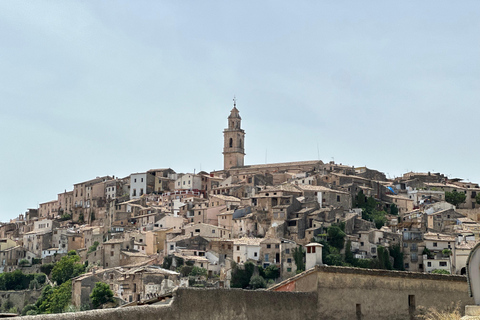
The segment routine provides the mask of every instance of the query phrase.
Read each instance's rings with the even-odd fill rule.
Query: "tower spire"
[[[237,99],[236,100],[235,94],[233,99],[234,105],[234,107],[236,107],[236,103]]]

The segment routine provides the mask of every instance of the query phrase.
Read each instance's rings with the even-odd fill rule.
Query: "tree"
[[[349,264],[354,265],[354,256],[352,251],[351,250],[351,242],[352,241],[348,240],[345,247],[345,262]]]
[[[243,267],[243,268],[238,267],[238,265],[234,265],[232,272],[231,287],[236,288],[246,288],[249,286],[251,277],[252,277],[254,269],[254,264],[250,262],[246,262]]]
[[[97,241],[95,241],[92,246],[90,246],[87,252],[87,254],[88,254],[92,252],[96,251],[99,244],[99,242]]]
[[[343,249],[344,245],[344,239],[346,234],[342,231],[340,227],[336,225],[333,225],[327,229],[327,240],[330,246],[337,248],[339,250]]]
[[[394,260],[393,265],[393,269],[401,271],[405,270],[404,269],[404,262],[403,264],[404,256],[399,245],[394,245],[389,248],[390,255]]]
[[[264,278],[258,275],[259,276],[253,276],[250,281],[249,284],[251,288],[255,290],[261,288],[266,288],[266,282]]]
[[[364,208],[366,203],[366,198],[363,192],[363,190],[360,190],[357,195],[356,198],[356,207],[359,208]]]
[[[305,250],[301,247],[303,246],[300,246],[296,248],[293,248],[292,252],[295,263],[297,268],[297,272],[301,272],[305,271]]]
[[[451,192],[445,192],[445,201],[455,206],[456,207],[460,204],[465,202],[466,198],[466,197],[465,193],[461,192],[456,192],[458,191],[454,190]]]
[[[480,193],[479,193],[475,196],[476,202],[478,204],[480,204]]]
[[[394,215],[398,215],[398,211],[399,212],[398,208],[395,204],[391,204],[390,207],[390,214]]]
[[[40,271],[46,274],[46,275],[50,275],[51,272],[55,265],[54,263],[49,263],[45,264],[42,264],[40,267]]]
[[[280,271],[278,267],[278,266],[272,264],[266,267],[264,272],[265,274],[265,279],[272,279],[272,280],[276,279],[280,277]]]
[[[30,262],[26,259],[21,259],[19,262],[19,266],[24,267],[29,266],[30,264]]]
[[[113,293],[108,284],[101,282],[97,282],[90,296],[91,301],[94,308],[97,308],[103,304],[104,304],[108,302],[113,302]]]
[[[85,271],[85,265],[79,263],[80,257],[72,249],[67,256],[62,257],[62,259],[56,263],[52,270],[51,275],[52,280],[57,282],[58,286],[69,280],[81,274]]]

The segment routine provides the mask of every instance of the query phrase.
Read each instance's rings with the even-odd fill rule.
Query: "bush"
[[[231,288],[241,288],[245,289],[249,286],[250,280],[253,274],[254,268],[254,264],[250,262],[246,262],[244,265],[243,269],[238,267],[236,264],[233,266],[232,271]]]
[[[23,267],[30,266],[30,262],[26,259],[21,259],[18,264],[19,266]]]
[[[260,276],[253,276],[250,281],[249,284],[251,288],[255,290],[261,288],[266,288],[266,282],[264,278]]]
[[[34,311],[36,312],[33,314],[37,314],[37,306],[36,308],[35,304],[27,304],[22,310],[21,315],[27,315],[28,312],[33,310]]]
[[[87,252],[87,254],[91,253],[97,250],[97,248],[99,244],[99,242],[97,241],[95,241],[92,246],[90,246]]]
[[[99,306],[108,302],[112,302],[113,300],[113,293],[108,284],[100,282],[97,282],[90,296],[91,301],[94,308],[98,308]]]
[[[449,275],[450,273],[449,271],[442,269],[436,269],[434,270],[430,273],[435,274],[440,274]]]
[[[47,275],[51,275],[50,274],[53,269],[55,265],[54,263],[50,263],[46,264],[42,264],[40,267],[40,271]]]
[[[279,268],[275,265],[270,265],[265,269],[264,274],[265,272],[265,279],[272,279],[272,280],[276,279],[280,277],[280,272]]]

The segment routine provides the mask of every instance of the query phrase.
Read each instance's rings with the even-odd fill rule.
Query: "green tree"
[[[71,280],[69,280],[54,288],[52,293],[49,298],[49,307],[46,313],[60,313],[64,312],[65,308],[68,307],[71,302],[72,290],[72,285]]]
[[[454,190],[451,192],[445,192],[445,201],[449,203],[454,205],[456,207],[460,204],[465,202],[466,198],[466,197],[465,193],[461,192],[456,192],[458,191]]]
[[[363,190],[360,190],[357,195],[355,204],[357,208],[365,208],[366,202],[366,198],[363,192]]]
[[[353,253],[351,250],[351,242],[352,241],[348,240],[345,247],[345,262],[349,264],[354,265],[355,261]]]
[[[232,272],[231,287],[236,288],[246,288],[249,286],[250,280],[253,274],[254,268],[254,264],[250,262],[246,262],[243,267],[244,268],[240,268],[237,264],[232,268]]]
[[[23,316],[28,314],[26,313],[32,310],[36,311],[35,312],[36,315],[37,313],[37,308],[35,304],[28,304],[22,309],[21,314]]]
[[[191,272],[190,271],[189,276],[202,276],[207,277],[208,273],[207,269],[195,266],[193,266]]]
[[[339,250],[343,249],[345,240],[344,239],[346,234],[342,231],[340,227],[336,225],[333,225],[328,228],[327,233],[327,240],[330,246],[337,248]]]
[[[391,204],[390,207],[390,214],[394,215],[398,215],[399,211],[397,206],[395,204]]]
[[[392,256],[394,260],[393,265],[393,269],[401,271],[405,270],[404,269],[404,261],[403,263],[404,257],[403,253],[401,250],[400,245],[394,245],[390,247],[389,251],[391,258]]]
[[[87,252],[87,254],[88,254],[92,252],[96,251],[99,244],[99,242],[97,241],[95,241],[92,246],[90,246]]]
[[[305,250],[301,247],[303,246],[300,246],[296,248],[293,248],[292,252],[295,263],[297,268],[297,272],[301,272],[305,271]]]
[[[46,264],[42,264],[40,267],[40,271],[46,274],[46,275],[50,275],[50,274],[53,269],[55,265],[54,263],[48,263]]]
[[[272,280],[276,279],[280,277],[280,270],[278,267],[278,266],[272,264],[266,267],[264,272],[265,274],[265,279],[272,279]]]
[[[266,288],[266,282],[264,278],[258,275],[257,276],[253,276],[250,281],[249,284],[250,287],[255,290],[261,288]]]
[[[91,301],[94,308],[97,308],[103,304],[114,301],[113,300],[113,293],[108,284],[101,282],[97,282],[90,296]]]
[[[26,259],[21,259],[19,262],[19,266],[24,267],[29,266],[30,264],[30,262]]]
[[[480,193],[478,193],[477,195],[476,193],[475,200],[476,198],[476,203],[479,204],[480,204]]]
[[[52,270],[51,275],[52,280],[57,282],[58,286],[69,280],[81,274],[85,271],[85,265],[80,263],[79,264],[80,258],[75,252],[70,251],[67,256],[62,257],[62,259],[56,263]]]

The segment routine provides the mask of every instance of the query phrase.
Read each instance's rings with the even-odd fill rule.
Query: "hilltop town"
[[[0,226],[0,272],[6,273],[20,269],[25,275],[45,271],[75,251],[84,271],[71,279],[72,296],[71,304],[77,308],[87,305],[96,282],[104,282],[111,289],[118,304],[138,304],[165,297],[177,287],[255,288],[271,287],[318,264],[364,268],[464,275],[468,255],[480,236],[480,188],[478,184],[450,178],[441,173],[427,172],[409,172],[395,179],[388,179],[384,173],[365,167],[356,167],[318,160],[254,165],[245,165],[245,134],[238,109],[234,106],[229,115],[223,146],[224,168],[220,171],[180,173],[171,168],[152,169],[145,172],[133,173],[126,177],[104,176],[76,183],[70,188],[52,197],[52,201],[43,203]]]

